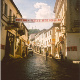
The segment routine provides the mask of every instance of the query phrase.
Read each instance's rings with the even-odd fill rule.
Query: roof
[[[52,25],[52,27],[45,31],[45,33],[52,29],[53,27]]]
[[[41,34],[47,30],[48,29],[44,29],[42,30],[35,35],[35,37],[38,33],[40,35]]]
[[[14,0],[10,0],[10,1],[16,9],[22,18],[22,15],[15,4],[13,1]]]

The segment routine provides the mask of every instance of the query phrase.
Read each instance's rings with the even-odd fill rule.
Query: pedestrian
[[[49,53],[48,52],[47,50],[46,55],[46,60],[47,62],[47,57]]]
[[[63,60],[63,56],[62,51],[60,51],[61,61]]]
[[[40,50],[40,55],[41,53],[41,48]]]
[[[25,53],[23,49],[22,55],[23,59],[25,57]]]
[[[63,54],[61,54],[61,62],[63,59]]]

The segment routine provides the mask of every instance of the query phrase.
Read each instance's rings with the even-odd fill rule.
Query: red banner
[[[26,19],[20,18],[16,18],[15,21],[18,22],[25,22],[29,23],[42,22],[47,22],[60,23],[61,21],[61,19]]]

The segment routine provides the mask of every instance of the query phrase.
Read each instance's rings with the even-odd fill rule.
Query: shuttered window
[[[4,11],[5,9],[4,13],[7,17],[7,13],[8,9],[7,10],[8,7],[6,3],[5,2],[5,7]]]

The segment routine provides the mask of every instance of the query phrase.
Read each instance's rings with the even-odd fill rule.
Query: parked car
[[[33,52],[32,48],[28,48],[28,55],[32,55],[33,57]]]

